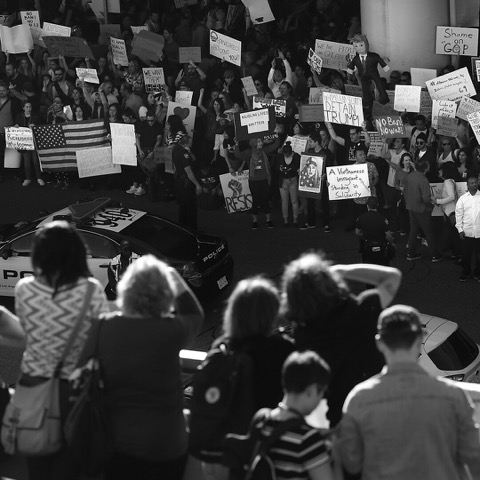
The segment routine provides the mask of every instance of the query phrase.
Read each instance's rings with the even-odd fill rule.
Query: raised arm
[[[331,138],[331,139],[337,143],[342,146],[345,146],[345,142],[344,138],[341,137],[336,134],[331,123],[329,122],[325,122],[325,126],[326,125]]]

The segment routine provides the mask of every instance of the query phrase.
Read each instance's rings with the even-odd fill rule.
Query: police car
[[[226,240],[222,238],[199,233],[163,218],[142,211],[124,208],[115,204],[108,198],[100,198],[90,202],[76,204],[29,223],[22,223],[4,228],[0,238],[0,296],[14,296],[14,286],[20,278],[33,274],[30,257],[34,233],[41,226],[53,220],[62,219],[74,222],[88,249],[88,263],[92,274],[108,289],[108,267],[110,260],[120,253],[120,244],[122,240],[127,240],[131,243],[133,251],[140,255],[150,253],[165,261],[177,269],[201,301],[207,301],[226,289],[233,279],[233,262]]]

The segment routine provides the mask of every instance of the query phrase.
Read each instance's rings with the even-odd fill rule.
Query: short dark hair
[[[420,320],[420,313],[413,307],[405,305],[393,305],[382,312],[379,317],[377,327],[377,339],[379,339],[391,350],[410,349],[418,337],[422,336],[423,332],[423,327]]]
[[[310,135],[310,139],[314,142],[321,143],[322,139],[319,132],[319,131],[314,130]]]
[[[425,173],[429,171],[430,167],[429,163],[426,161],[418,161],[415,166],[417,171],[423,173]]]
[[[79,278],[91,276],[86,257],[87,253],[86,247],[76,228],[71,224],[65,221],[53,221],[40,228],[34,235],[31,261],[36,275],[42,275],[53,289],[55,295],[59,288],[65,285],[74,284]]]
[[[356,156],[357,152],[365,152],[363,153],[367,154],[367,150],[366,146],[362,144],[355,147],[355,154]]]
[[[294,352],[289,355],[285,361],[282,368],[282,385],[285,392],[297,393],[303,393],[310,385],[316,385],[321,389],[325,388],[329,383],[331,375],[331,371],[329,365],[316,352],[307,350],[302,352]]]
[[[424,115],[420,114],[419,114],[415,116],[415,122],[418,121],[422,121],[426,123],[426,117]]]
[[[441,169],[442,173],[442,177],[445,179],[450,179],[457,180],[459,176],[459,173],[457,168],[453,162],[448,161],[444,163],[439,166],[439,172]]]

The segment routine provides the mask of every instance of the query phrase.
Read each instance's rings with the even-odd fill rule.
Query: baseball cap
[[[421,333],[423,330],[423,326],[420,320],[420,314],[418,310],[410,306],[398,304],[390,307],[386,309],[380,314],[377,325],[377,331],[380,337],[402,335],[410,333]]]

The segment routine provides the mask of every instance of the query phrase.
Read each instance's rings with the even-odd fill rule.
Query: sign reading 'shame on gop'
[[[437,26],[436,39],[436,54],[470,56],[476,56],[478,47],[478,28],[470,28]]]
[[[323,101],[324,117],[326,122],[355,126],[361,126],[364,122],[362,98],[327,92],[323,92]]]
[[[250,210],[253,204],[252,197],[250,190],[248,181],[249,177],[249,170],[245,170],[241,172],[238,172],[234,175],[227,173],[219,176],[224,197],[227,213],[232,213]]]
[[[227,61],[238,66],[241,66],[241,42],[228,36],[217,32],[211,29],[210,34],[210,54],[222,60]]]

